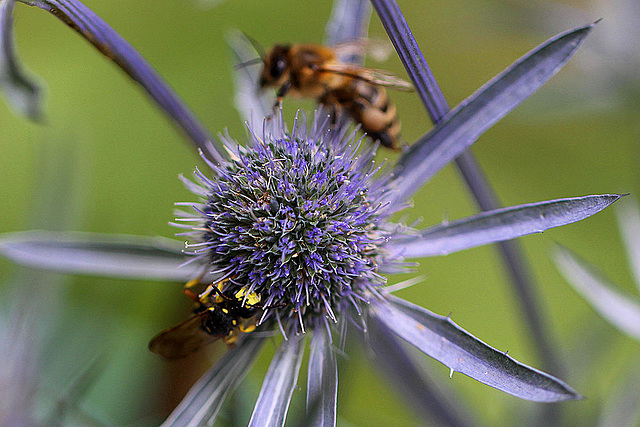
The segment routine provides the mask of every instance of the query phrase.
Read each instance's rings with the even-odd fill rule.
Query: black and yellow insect
[[[184,293],[195,301],[194,315],[185,321],[169,329],[163,331],[153,338],[149,345],[149,349],[153,352],[167,358],[175,359],[184,357],[219,339],[232,347],[241,333],[251,332],[256,329],[255,317],[263,307],[259,305],[260,295],[242,288],[230,297],[223,292],[227,280],[208,285],[202,293],[198,294],[194,293],[192,288],[200,284],[199,279],[186,283]]]

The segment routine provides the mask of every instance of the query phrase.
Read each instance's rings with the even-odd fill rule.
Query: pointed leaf
[[[68,25],[96,47],[99,51],[116,64],[135,81],[142,86],[147,93],[166,114],[182,129],[195,145],[205,153],[212,160],[218,162],[224,158],[221,147],[208,133],[206,129],[180,98],[160,76],[134,48],[101,18],[78,0],[19,0],[23,3],[43,9],[50,12],[63,22]]]
[[[250,420],[249,427],[278,426],[283,426],[294,389],[295,389],[304,351],[304,336],[294,336],[284,341],[274,356],[269,367]]]
[[[164,427],[175,426],[184,427],[207,426],[212,425],[226,397],[245,376],[265,339],[257,337],[245,337],[245,339],[232,350],[228,351],[224,356],[197,381],[180,403],[162,425]]]
[[[476,425],[466,410],[460,397],[442,383],[434,384],[430,375],[426,375],[405,350],[397,338],[386,326],[382,325],[376,316],[372,316],[367,320],[368,333],[366,338],[381,372],[387,375],[395,384],[399,393],[403,394],[407,403],[413,407],[419,416],[421,416],[426,420],[435,421],[438,426],[446,426],[459,427]]]
[[[0,88],[3,92],[6,99],[15,110],[33,120],[38,121],[42,118],[41,91],[40,85],[25,73],[17,58],[13,36],[13,20],[12,16],[15,0],[0,0]]]
[[[439,125],[442,120],[451,110],[414,37],[395,0],[371,0],[408,73],[411,77],[418,94],[434,124]],[[537,350],[544,365],[556,372],[560,372],[559,359],[555,353],[540,319],[538,304],[532,290],[535,284],[522,250],[514,240],[497,243],[497,248],[501,257],[532,334],[531,339],[537,343]],[[486,177],[472,151],[468,149],[455,158],[456,166],[481,210],[486,211],[500,208],[501,204]],[[391,195],[389,199],[394,207],[395,198]],[[411,192],[407,192],[407,198]]]
[[[309,426],[329,427],[336,425],[338,373],[335,353],[332,346],[331,337],[327,328],[321,326],[314,330],[311,342],[311,350],[308,365],[307,410],[309,417],[306,421]]]
[[[409,197],[443,167],[457,157],[475,142],[478,137],[538,89],[556,73],[572,57],[594,25],[590,24],[561,34],[552,38],[520,59],[464,101],[447,115],[435,128],[410,147],[400,158],[394,172],[397,182],[397,191],[393,196],[392,202],[403,201]]]
[[[571,286],[589,302],[596,311],[621,331],[640,341],[640,299],[625,295],[599,273],[597,269],[565,248],[558,247],[555,253],[555,261],[560,271]]]
[[[552,402],[579,399],[580,395],[563,382],[547,374],[520,363],[506,354],[489,346],[462,329],[447,317],[437,315],[427,310],[395,297],[389,296],[385,299],[373,299],[372,308],[379,320],[396,334],[422,351],[442,363],[453,371],[460,372],[490,386],[523,399],[540,402]]]
[[[389,248],[407,258],[442,255],[495,242],[507,240],[533,233],[539,233],[551,228],[579,221],[599,212],[620,198],[622,195],[611,194],[607,195],[596,195],[547,201],[521,205],[484,212],[476,215],[425,229],[415,236],[402,236],[389,243]]]
[[[21,265],[39,269],[75,274],[80,274],[139,279],[149,279],[171,281],[187,281],[198,272],[196,265],[187,265],[180,267],[185,261],[185,257],[181,250],[182,245],[178,242],[160,237],[154,238],[141,236],[93,234],[89,233],[61,233],[38,231],[0,234],[0,255],[5,257]]]

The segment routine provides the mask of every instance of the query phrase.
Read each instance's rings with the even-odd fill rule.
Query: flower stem
[[[101,18],[90,9],[78,0],[20,0],[22,3],[48,11],[79,34],[95,47],[98,51],[118,65],[127,75],[140,85],[157,104],[185,134],[195,146],[214,162],[221,162],[225,157],[223,148],[209,134],[204,126],[176,93],[141,55],[123,38]]]
[[[408,25],[395,0],[370,0],[397,51],[429,115],[436,125],[449,112],[450,108],[429,67]],[[537,301],[533,277],[530,268],[518,243],[514,241],[498,242],[498,248],[527,321],[534,341],[545,370],[557,375],[562,375],[560,362],[551,345],[551,339],[542,319],[542,310]],[[456,159],[456,164],[479,208],[486,211],[499,208],[501,204],[472,152],[469,150]]]

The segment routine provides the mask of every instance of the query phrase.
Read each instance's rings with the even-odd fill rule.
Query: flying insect
[[[362,130],[375,141],[379,141],[384,146],[398,151],[402,146],[400,139],[401,124],[398,118],[396,108],[387,95],[386,87],[402,90],[413,90],[413,85],[384,70],[371,69],[341,62],[339,58],[340,52],[354,47],[353,42],[333,47],[311,44],[279,44],[274,46],[265,53],[262,58],[263,68],[261,72],[259,84],[261,88],[277,87],[277,105],[281,104],[283,97],[288,94],[300,97],[313,98],[329,109],[335,119],[345,113],[361,126]]]

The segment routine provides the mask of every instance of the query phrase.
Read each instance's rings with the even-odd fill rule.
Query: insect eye
[[[285,70],[286,66],[286,61],[282,58],[275,61],[271,64],[270,73],[274,78],[277,78],[281,76]]]

